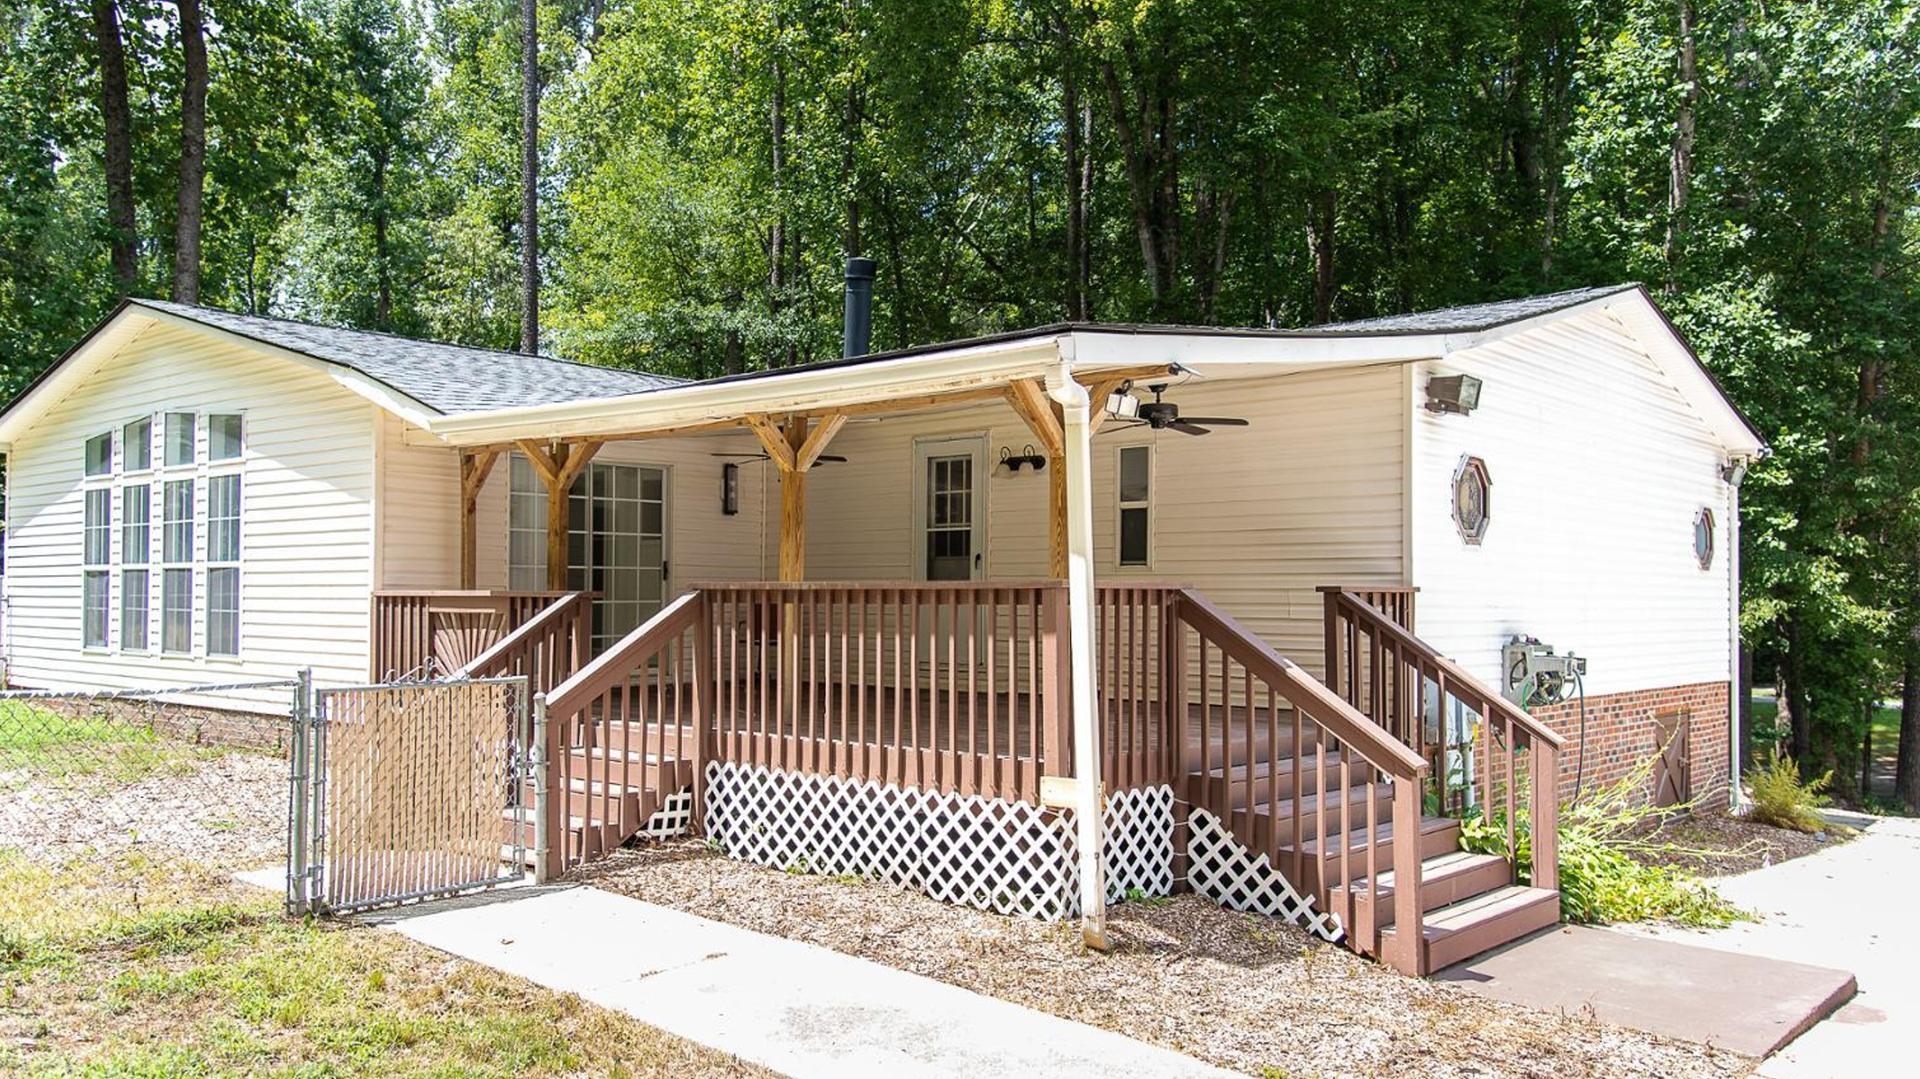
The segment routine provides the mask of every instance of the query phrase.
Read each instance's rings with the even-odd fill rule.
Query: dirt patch
[[[1654,847],[1632,850],[1632,857],[1643,863],[1668,866],[1704,876],[1724,876],[1738,874],[1818,852],[1854,838],[1857,833],[1843,829],[1810,834],[1777,828],[1723,812],[1682,817],[1649,827],[1642,838]]]
[[[982,913],[871,882],[783,873],[724,858],[691,839],[622,851],[577,875],[596,886],[766,933],[818,944],[1061,1016],[1118,1031],[1242,1072],[1260,1076],[1371,1077],[1608,1076],[1743,1076],[1753,1063],[1737,1055],[1602,1024],[1588,1017],[1560,1015],[1493,1003],[1450,986],[1406,978],[1274,919],[1230,912],[1195,896],[1112,907],[1108,924],[1115,948],[1105,957],[1084,952],[1072,927]]]
[[[108,858],[135,851],[182,857],[203,865],[228,870],[253,868],[284,858],[288,796],[288,764],[284,759],[259,753],[241,751],[214,755],[184,755],[130,783],[111,776],[50,775],[24,768],[0,776],[0,848],[16,848],[35,860],[61,863],[79,859]]]

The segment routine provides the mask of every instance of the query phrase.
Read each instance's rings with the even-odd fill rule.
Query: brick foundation
[[[1704,809],[1725,803],[1730,732],[1729,683],[1717,681],[1588,697],[1584,789],[1589,790],[1615,782],[1660,751],[1656,717],[1677,712],[1687,713],[1691,769],[1691,797]],[[1572,797],[1580,753],[1580,701],[1576,699],[1555,705],[1530,708],[1530,713],[1567,739],[1561,758],[1562,798]]]
[[[92,697],[78,695],[32,699],[34,707],[81,719],[91,716],[107,716],[120,723],[149,727],[162,737],[195,744],[266,751],[283,757],[287,752],[291,729],[290,717],[285,716],[162,702],[139,698]]]

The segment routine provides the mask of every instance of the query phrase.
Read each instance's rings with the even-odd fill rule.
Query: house
[[[1553,871],[1523,889],[1500,867],[1432,865],[1425,887],[1392,887],[1456,844],[1446,816],[1481,811],[1551,827],[1558,800],[1662,753],[1656,798],[1719,797],[1734,766],[1729,703],[1737,646],[1737,479],[1765,447],[1642,288],[1629,285],[1300,330],[1068,324],[868,356],[859,291],[850,291],[848,359],[694,382],[146,300],[128,300],[0,414],[7,468],[5,662],[17,685],[143,688],[281,677],[302,666],[337,684],[428,670],[532,674],[553,722],[547,761],[570,809],[547,816],[537,842],[556,868],[596,856],[688,788],[704,824],[771,862],[847,838],[770,835],[783,798],[809,797],[809,819],[866,820],[849,872],[907,872],[869,790],[914,791],[922,818],[947,820],[963,869],[909,871],[946,898],[1093,918],[1117,879],[1170,888],[1177,856],[1194,886],[1241,906],[1294,913],[1414,971],[1539,924]],[[981,846],[1001,852],[1019,836],[1019,886],[978,879]],[[1478,916],[1438,900],[1491,893],[1499,900]]]

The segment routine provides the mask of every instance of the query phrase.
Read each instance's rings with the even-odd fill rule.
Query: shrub
[[[1646,804],[1644,798],[1654,761],[1650,759],[1611,785],[1596,790],[1580,802],[1561,806],[1558,821],[1558,859],[1562,917],[1569,922],[1584,924],[1663,920],[1696,927],[1720,927],[1749,916],[1689,873],[1643,862],[1634,856],[1661,853],[1703,853],[1651,838],[1649,825],[1665,816],[1687,811],[1691,805],[1661,808]],[[1514,863],[1516,881],[1532,882],[1532,847],[1529,820],[1515,822],[1513,849],[1508,849],[1505,812],[1482,816],[1476,809],[1462,822],[1461,849],[1506,856]]]
[[[1828,826],[1818,811],[1831,802],[1825,792],[1833,780],[1831,770],[1811,780],[1803,779],[1797,763],[1790,757],[1774,753],[1771,760],[1750,771],[1748,779],[1750,806],[1747,817],[1756,822],[1807,833],[1827,830]]]

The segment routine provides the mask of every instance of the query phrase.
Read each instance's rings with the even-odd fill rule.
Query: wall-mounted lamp
[[[1462,375],[1436,376],[1429,379],[1427,385],[1427,410],[1434,413],[1467,415],[1478,406],[1483,381],[1471,375]]]
[[[1131,394],[1132,383],[1129,381],[1124,383],[1115,391],[1109,395],[1103,406],[1109,416],[1116,419],[1130,420],[1138,417],[1140,400]]]
[[[1018,473],[1022,467],[1030,467],[1036,472],[1046,469],[1047,459],[1038,453],[1032,444],[1026,444],[1023,454],[1013,455],[1008,447],[1002,447],[999,458],[999,463],[1005,466],[1010,473]]]
[[[722,514],[727,515],[736,515],[739,511],[739,482],[740,468],[737,463],[730,462],[722,464]]]
[[[1722,481],[1736,487],[1741,485],[1749,469],[1749,462],[1747,458],[1739,457],[1731,459],[1719,469],[1719,476]]]

